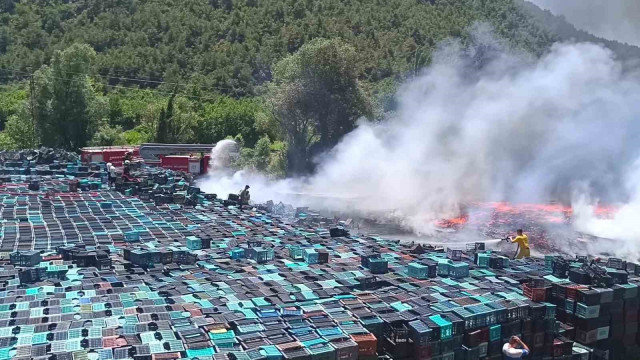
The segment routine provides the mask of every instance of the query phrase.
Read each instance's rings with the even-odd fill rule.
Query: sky
[[[578,28],[589,32],[597,36],[626,43],[633,45],[640,46],[640,0],[527,0],[536,4],[542,8],[546,9],[557,15],[562,15],[571,23]]]

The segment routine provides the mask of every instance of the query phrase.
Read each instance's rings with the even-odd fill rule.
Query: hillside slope
[[[475,22],[486,22],[493,25],[499,35],[509,40],[513,45],[535,53],[541,53],[551,41],[551,37],[537,26],[510,0],[285,0],[2,0],[0,4],[0,68],[16,69],[27,72],[49,61],[54,51],[63,49],[74,43],[87,43],[98,52],[98,73],[109,78],[110,84],[157,86],[156,82],[179,77],[233,96],[254,95],[255,85],[270,80],[273,63],[315,38],[343,38],[357,48],[363,70],[363,80],[376,81],[407,72],[428,62],[430,53],[441,40],[451,37],[466,38],[469,27]],[[146,79],[148,83],[116,78]],[[14,71],[3,78],[20,75]]]
[[[640,59],[640,47],[617,41],[605,39],[594,35],[586,31],[578,29],[573,25],[567,21],[565,17],[553,14],[551,11],[542,9],[536,5],[526,0],[518,0],[524,12],[532,17],[536,23],[559,40],[566,41],[575,41],[599,43],[605,46],[614,52],[618,58],[625,60]]]

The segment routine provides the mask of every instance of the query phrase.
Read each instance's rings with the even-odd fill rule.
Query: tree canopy
[[[511,46],[535,55],[543,54],[555,40],[574,37],[594,39],[522,0],[96,0],[0,0],[0,148],[15,148],[44,145],[75,149],[87,145],[139,144],[147,141],[213,143],[229,137],[239,139],[244,147],[242,164],[279,175],[312,171],[312,157],[336,144],[362,118],[374,119],[393,109],[396,86],[428,64],[435,49],[445,39],[456,38],[464,45],[473,40],[470,33],[477,23],[486,23]],[[640,56],[640,49],[606,41],[605,45],[627,57]]]

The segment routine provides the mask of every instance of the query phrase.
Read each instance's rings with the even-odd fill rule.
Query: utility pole
[[[33,132],[33,139],[36,140],[37,138],[36,120],[35,101],[35,84],[33,74],[34,76],[32,69],[30,72],[30,94],[32,122]]]

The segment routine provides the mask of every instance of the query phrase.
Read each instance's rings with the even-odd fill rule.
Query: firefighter
[[[125,160],[123,166],[123,173],[124,177],[128,178],[130,175],[130,162],[129,160]]]
[[[519,247],[519,251],[515,258],[520,259],[526,257],[530,257],[530,249],[529,245],[528,236],[524,234],[522,229],[518,229],[516,237],[509,237],[511,243],[517,243]]]
[[[249,205],[250,195],[249,191],[250,187],[249,185],[246,185],[244,189],[244,190],[241,191],[239,195],[240,201],[240,209],[242,209],[242,206],[245,205]]]

